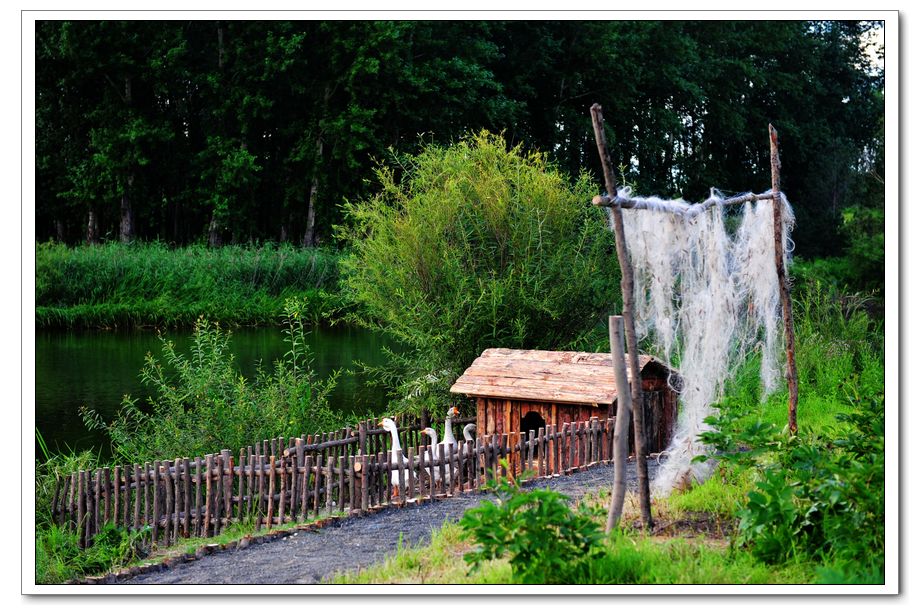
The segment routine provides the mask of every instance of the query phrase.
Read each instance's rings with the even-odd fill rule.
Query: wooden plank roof
[[[618,397],[610,353],[593,353],[566,351],[520,350],[501,348],[491,348],[484,351],[454,384],[450,389],[451,393],[482,397],[596,405],[611,404]],[[662,364],[650,355],[641,355],[639,359],[640,371],[650,363]],[[631,377],[627,367],[627,376]]]

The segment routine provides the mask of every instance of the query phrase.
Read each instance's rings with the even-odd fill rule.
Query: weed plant
[[[821,564],[821,579],[834,582],[883,583],[885,522],[884,507],[884,400],[882,395],[868,399],[857,399],[853,411],[838,416],[838,426],[829,433],[816,433],[805,427],[795,436],[759,421],[750,423],[739,420],[746,410],[732,404],[724,405],[719,416],[710,420],[714,430],[703,435],[704,440],[719,451],[714,456],[733,466],[750,470],[756,478],[739,513],[740,520],[738,544],[766,563],[809,560]]]
[[[54,454],[49,451],[40,433],[35,432],[42,457],[36,464],[35,516],[36,526],[36,584],[60,583],[84,575],[94,574],[125,563],[144,554],[145,531],[134,532],[116,528],[112,525],[104,526],[90,546],[84,549],[79,546],[80,528],[62,527],[55,524],[51,513],[52,499],[57,481],[77,470],[99,466],[99,457],[92,451],[70,452]]]
[[[576,511],[568,506],[568,497],[549,489],[536,489],[525,491],[520,488],[520,478],[510,477],[506,480],[490,480],[486,485],[495,495],[496,501],[486,499],[478,506],[466,512],[460,522],[466,536],[475,541],[476,547],[464,556],[474,573],[485,562],[508,556],[514,582],[537,583],[575,582],[589,566],[589,559],[598,556],[603,534],[595,514],[582,503]],[[501,463],[507,471],[507,461],[502,459]]]
[[[322,431],[338,426],[342,419],[331,411],[327,400],[339,374],[321,380],[312,368],[312,355],[305,339],[303,303],[288,299],[285,308],[285,342],[288,348],[283,358],[275,363],[271,371],[259,370],[254,380],[247,380],[237,370],[228,348],[231,333],[214,323],[199,318],[194,329],[189,357],[177,352],[172,342],[162,338],[162,358],[148,353],[141,375],[142,382],[153,391],[148,400],[149,410],[141,407],[138,400],[126,396],[115,419],[106,424],[93,409],[81,408],[81,415],[89,428],[105,431],[110,439],[114,457],[129,463],[144,460],[202,455],[228,448],[234,450],[262,440],[295,433]]]

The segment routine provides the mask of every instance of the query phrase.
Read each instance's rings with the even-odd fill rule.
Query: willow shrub
[[[611,234],[607,231],[603,212],[590,204],[597,187],[586,174],[573,181],[549,164],[545,155],[508,147],[502,137],[482,132],[448,147],[430,145],[417,155],[398,159],[398,169],[379,167],[377,177],[383,189],[369,200],[344,204],[347,223],[336,230],[349,249],[341,264],[343,289],[361,310],[352,319],[390,334],[405,349],[380,376],[397,387],[400,409],[416,410],[446,403],[449,386],[462,370],[487,347],[558,349],[575,346],[612,307],[619,293],[618,272]]]

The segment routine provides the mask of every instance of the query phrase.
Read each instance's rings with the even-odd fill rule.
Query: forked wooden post
[[[783,211],[780,187],[780,163],[778,147],[778,135],[771,123],[769,127],[774,230],[775,263],[783,314],[786,345],[786,375],[789,393],[788,408],[788,425],[791,434],[797,433],[797,415],[798,383],[794,341],[793,319],[789,278],[786,274],[784,254],[785,250],[782,234],[782,221]]]
[[[650,490],[647,466],[647,449],[645,433],[642,386],[638,359],[639,355],[634,316],[634,286],[632,268],[626,244],[621,207],[613,200],[610,205],[614,229],[616,247],[621,274],[621,290],[623,301],[623,314],[629,365],[632,377],[631,390],[632,406],[635,410],[633,414],[634,437],[636,453],[640,508],[643,526],[650,529],[653,524],[650,501]],[[611,198],[616,197],[616,183],[607,147],[601,106],[595,103],[590,110],[599,154],[604,174],[606,189]]]

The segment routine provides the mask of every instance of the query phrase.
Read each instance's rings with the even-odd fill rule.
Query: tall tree
[[[835,234],[845,211],[867,194],[861,188],[882,116],[882,73],[871,65],[863,49],[869,23],[846,22],[413,21],[38,22],[36,34],[37,238],[167,238],[179,243],[278,239],[311,245],[328,238],[330,226],[340,221],[340,203],[368,195],[374,189],[373,162],[391,155],[418,151],[423,142],[445,143],[482,128],[504,133],[509,141],[546,151],[560,168],[573,175],[585,167],[600,176],[587,109],[594,101],[603,104],[618,178],[644,192],[698,199],[712,187],[735,191],[767,187],[770,175],[762,127],[772,121],[784,136],[784,187],[800,213],[795,237],[800,255],[838,254],[845,242]]]

